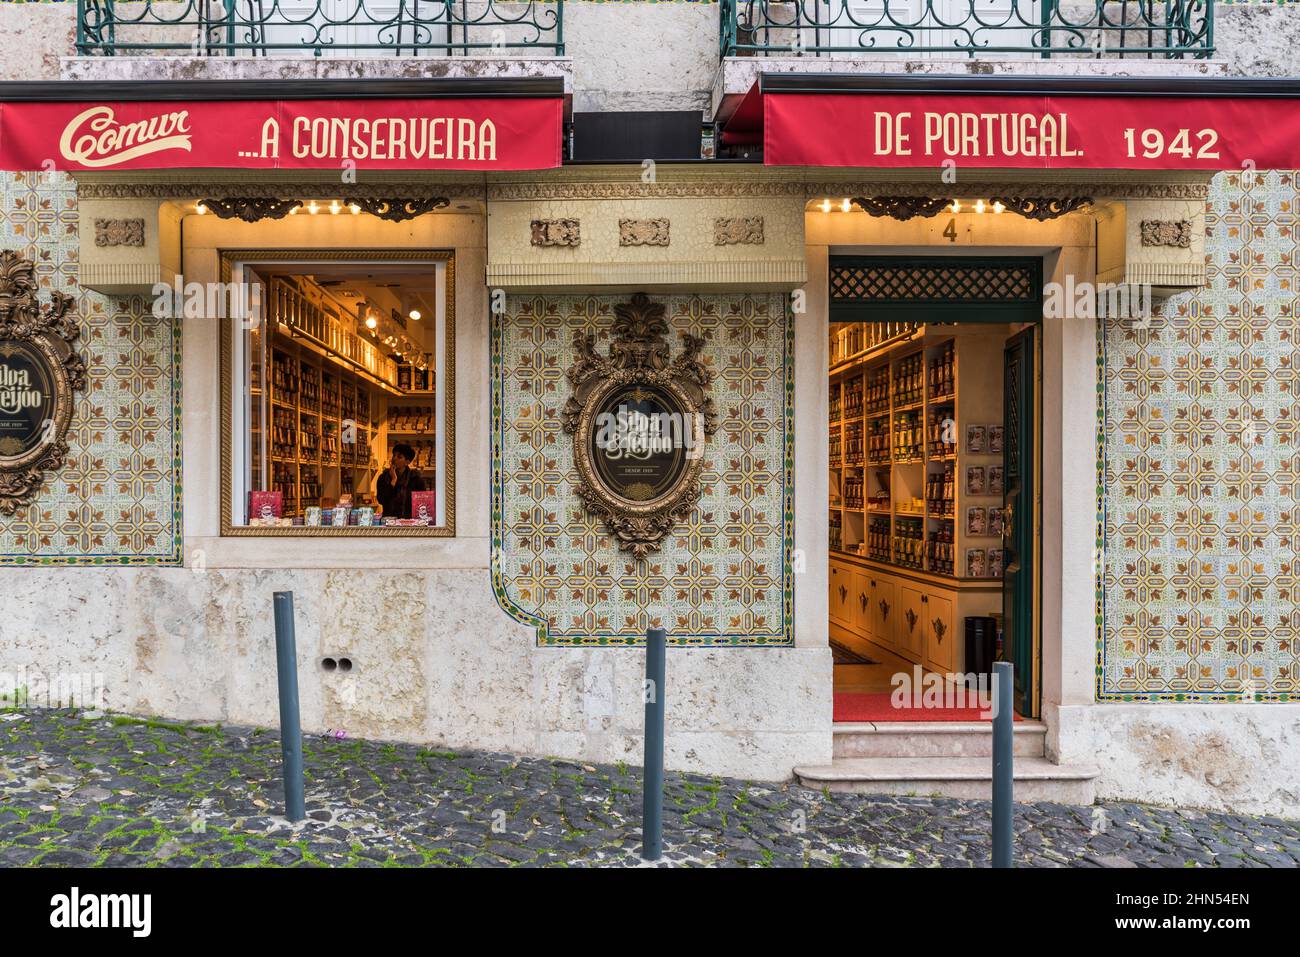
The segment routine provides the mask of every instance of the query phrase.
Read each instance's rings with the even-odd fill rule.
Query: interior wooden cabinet
[[[861,335],[862,348],[845,348],[844,332],[855,324],[832,323],[832,354],[837,360],[830,370],[830,574],[832,634],[837,626],[935,672],[956,673],[965,669],[961,624],[966,617],[1001,614],[1002,400],[1003,349],[1015,326],[1005,323],[883,325]]]

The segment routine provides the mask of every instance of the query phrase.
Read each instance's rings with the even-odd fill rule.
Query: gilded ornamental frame
[[[377,538],[410,537],[448,538],[455,536],[455,320],[456,316],[455,251],[446,249],[316,249],[288,248],[280,249],[219,249],[220,279],[229,288],[235,263],[271,263],[285,261],[333,263],[340,262],[445,263],[444,380],[443,414],[435,440],[444,443],[444,474],[445,523],[435,527],[373,527],[243,526],[233,524],[233,435],[235,374],[233,359],[237,323],[234,317],[222,317],[220,333],[221,442],[220,457],[221,481],[220,521],[222,537],[272,537]]]
[[[718,415],[709,389],[715,374],[699,358],[705,340],[683,332],[681,353],[672,356],[664,305],[638,292],[627,302],[616,305],[611,344],[607,356],[595,351],[595,335],[576,332],[574,342],[577,357],[566,374],[572,389],[561,414],[564,431],[573,437],[574,466],[577,473],[575,491],[589,515],[602,519],[619,548],[641,561],[660,548],[663,539],[698,506],[702,493],[701,481],[707,438],[718,430]],[[603,480],[592,456],[591,439],[598,429],[602,406],[610,397],[641,389],[662,390],[689,421],[699,452],[685,456],[684,466],[667,487],[651,497],[628,498]]]
[[[74,301],[70,295],[54,291],[48,303],[39,302],[34,262],[12,249],[0,253],[0,358],[27,347],[41,361],[53,390],[52,409],[39,438],[25,449],[16,438],[12,449],[0,443],[0,515],[11,516],[34,501],[45,486],[48,473],[55,473],[64,466],[70,451],[67,438],[73,411],[74,393],[87,389],[87,366],[73,344],[81,335],[76,316],[68,314]]]

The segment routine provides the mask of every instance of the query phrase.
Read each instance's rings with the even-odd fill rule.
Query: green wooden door
[[[1034,410],[1035,340],[1038,327],[1033,325],[1007,340],[1004,356],[1004,486],[1003,558],[1004,580],[1003,603],[1003,657],[1013,661],[1015,674],[1015,706],[1018,713],[1032,718],[1038,715],[1037,663],[1035,659],[1035,624],[1033,610],[1035,587],[1035,521],[1034,510],[1035,476]]]

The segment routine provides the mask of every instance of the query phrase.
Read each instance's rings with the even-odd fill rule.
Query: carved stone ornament
[[[619,219],[619,241],[619,246],[668,246],[670,242],[670,221],[665,218],[656,218],[652,219]]]
[[[343,201],[345,206],[357,205],[362,211],[382,219],[394,222],[401,222],[450,205],[450,199],[445,197],[403,198],[391,197],[383,198],[345,197]]]
[[[759,245],[764,244],[764,219],[760,216],[752,217],[724,217],[716,218],[714,224],[714,245],[748,244]]]
[[[640,560],[659,549],[662,540],[699,505],[706,440],[718,429],[718,416],[708,389],[715,375],[699,358],[704,339],[683,333],[683,350],[672,357],[664,306],[637,292],[629,302],[617,305],[608,355],[596,353],[594,334],[575,333],[576,359],[567,372],[572,391],[562,411],[563,429],[573,437],[574,464],[578,474],[577,493],[588,513],[602,519],[622,549]]]
[[[86,389],[86,365],[71,345],[80,335],[75,318],[68,315],[74,299],[60,292],[52,292],[48,305],[38,302],[33,263],[12,250],[0,251],[0,514],[9,516],[32,502],[45,483],[46,473],[60,469],[68,456],[66,437],[72,414],[73,392]]]
[[[852,202],[871,215],[877,217],[887,217],[902,221],[907,221],[913,218],[928,218],[936,216],[951,205],[951,199],[916,196],[895,195],[891,196],[853,197]]]
[[[1061,198],[1047,197],[999,197],[993,197],[993,202],[1000,202],[1009,210],[1035,221],[1048,221],[1078,210],[1093,203],[1091,198],[1082,196]]]
[[[145,245],[144,218],[127,218],[123,219],[105,218],[94,218],[95,242],[96,247],[114,247],[118,246],[141,247]]]
[[[580,225],[578,219],[533,219],[531,223],[531,245],[538,247],[575,247],[581,244]]]
[[[239,219],[245,222],[253,223],[266,219],[276,220],[285,218],[294,209],[302,205],[301,200],[258,197],[229,197],[225,198],[206,198],[201,201],[201,205],[217,217],[223,219]]]
[[[1191,225],[1190,221],[1142,220],[1140,226],[1142,247],[1162,247],[1191,248]]]

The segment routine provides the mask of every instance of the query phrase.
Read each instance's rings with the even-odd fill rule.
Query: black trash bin
[[[975,675],[977,681],[982,681],[982,686],[988,688],[992,687],[991,678],[992,665],[996,657],[996,640],[997,636],[996,617],[968,616],[965,620],[965,671]]]

